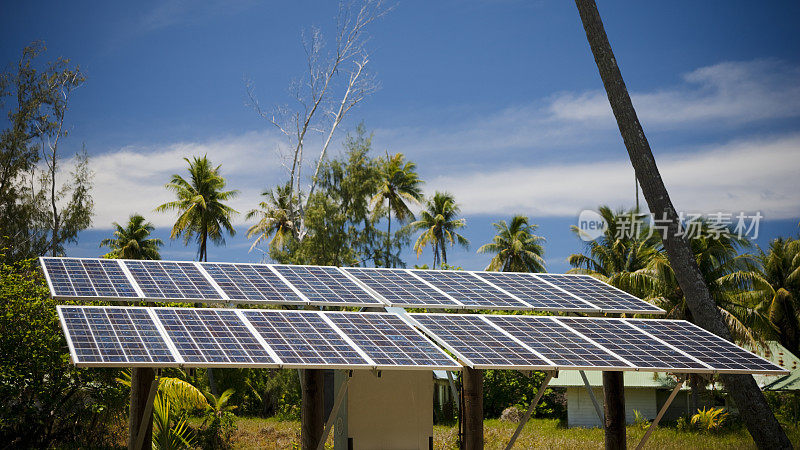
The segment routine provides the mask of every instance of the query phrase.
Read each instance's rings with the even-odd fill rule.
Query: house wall
[[[588,393],[584,387],[569,387],[567,393],[568,427],[601,427],[602,423],[598,417]],[[634,423],[634,410],[638,410],[643,416],[649,419],[654,419],[657,414],[656,391],[651,388],[625,388],[625,395],[626,419],[628,423]],[[595,388],[593,392],[602,409],[603,406],[603,389]]]
[[[431,370],[382,371],[380,379],[370,371],[356,370],[349,384],[347,398],[347,435],[353,439],[353,449],[429,449],[429,440],[433,433],[433,395],[434,391]]]

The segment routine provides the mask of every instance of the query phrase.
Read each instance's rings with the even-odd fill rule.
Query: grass
[[[524,428],[514,448],[521,449],[533,448],[552,449],[575,448],[587,449],[603,449],[603,431],[599,429],[565,428],[559,425],[559,421],[552,419],[533,419]],[[268,419],[256,418],[236,417],[237,429],[232,440],[236,449],[285,449],[300,448],[300,423],[296,421],[283,421],[272,418]],[[728,430],[715,434],[709,434],[687,431],[679,431],[674,428],[665,427],[655,429],[648,442],[647,448],[670,449],[707,449],[730,448],[745,449],[756,448],[746,428]],[[503,449],[514,432],[516,425],[496,420],[486,420],[484,424],[485,449]],[[457,449],[457,429],[453,427],[434,426],[434,449]],[[628,427],[628,446],[633,449],[645,433],[640,427],[633,425]],[[796,427],[786,430],[795,447],[800,448],[800,428]],[[328,448],[332,448],[332,439],[329,435]]]

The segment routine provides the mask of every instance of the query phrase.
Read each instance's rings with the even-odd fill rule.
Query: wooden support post
[[[129,427],[128,450],[138,450],[136,441],[142,427],[146,428],[144,436],[142,440],[141,448],[151,448],[152,442],[152,408],[149,415],[145,417],[146,408],[152,384],[155,380],[155,370],[152,368],[134,368],[131,373],[131,393],[129,415]]]
[[[614,371],[612,372],[603,372],[604,401],[605,423],[605,450],[624,450],[626,447],[626,426],[623,371]]]
[[[464,367],[463,372],[463,390],[464,408],[463,413],[464,419],[464,433],[463,448],[466,450],[476,450],[484,448],[483,417],[483,374],[481,370],[472,369],[468,367]]]
[[[301,436],[302,446],[302,450],[316,450],[318,444],[322,436],[324,424],[323,416],[324,412],[324,375],[323,370],[317,369],[303,369],[302,374]]]

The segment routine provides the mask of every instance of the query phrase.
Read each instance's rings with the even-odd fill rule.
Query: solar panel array
[[[117,367],[150,366],[300,368],[340,368],[458,370],[460,365],[413,327],[392,313],[342,313],[305,311],[247,310],[208,308],[167,308],[67,306],[59,305],[58,310],[74,364],[81,366],[110,366]]]
[[[416,313],[409,315],[429,337],[452,352],[463,364],[480,369],[522,369],[537,368],[541,370],[636,370],[679,373],[741,373],[788,374],[786,370],[770,362],[685,321],[649,319],[574,318],[515,315],[467,315]]]
[[[370,307],[375,306],[392,306],[437,309],[488,309],[648,313],[661,314],[663,310],[589,276],[580,275],[528,274],[515,273],[363,268],[340,268],[329,266],[315,266],[120,260],[65,258],[40,258],[54,298],[76,298],[118,300],[222,301],[226,302]]]

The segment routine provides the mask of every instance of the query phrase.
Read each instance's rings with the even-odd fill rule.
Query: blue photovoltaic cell
[[[210,309],[154,308],[156,313],[168,335],[185,361],[189,363],[235,363],[245,366],[251,364],[277,364],[244,323],[234,310]]]
[[[270,302],[291,303],[300,304],[306,302],[301,298],[266,265],[252,264],[228,264],[202,263],[203,267],[230,299],[235,300],[246,300],[256,302]]]
[[[697,369],[702,372],[708,370],[708,368],[674,349],[617,319],[606,319],[598,318],[584,319],[560,317],[556,320],[566,325],[631,363],[637,367],[646,369],[673,370],[680,370]]]
[[[379,366],[455,367],[461,367],[436,346],[399,317],[393,314],[385,313],[342,313],[330,312],[324,314],[346,335]]]
[[[547,367],[552,366],[532,352],[489,324],[485,322],[477,315],[433,314],[410,314],[413,318],[419,322],[431,333],[439,338],[451,348],[478,366],[493,367]]]
[[[244,315],[285,365],[368,365],[367,361],[349,344],[316,312],[261,310],[243,310]]]
[[[527,273],[501,272],[474,272],[479,276],[527,303],[537,310],[574,310],[597,311],[595,307]]]
[[[607,368],[631,368],[627,364],[583,338],[557,323],[549,317],[513,315],[486,315],[485,318],[497,325],[517,339],[538,352],[558,366],[600,367]]]
[[[146,297],[154,299],[221,299],[220,295],[192,262],[144,261],[125,260],[124,262],[134,279]]]
[[[381,269],[348,267],[343,269],[382,296],[393,305],[415,307],[427,305],[439,305],[445,307],[458,307],[459,305],[448,297],[402,269]]]
[[[335,267],[329,266],[311,266],[275,265],[274,267],[284,278],[313,303],[324,304],[371,305],[385,305],[374,298],[368,293]]]
[[[487,282],[467,272],[459,271],[435,270],[413,270],[411,272],[428,282],[440,290],[446,293],[466,306],[478,308],[494,309],[498,308],[513,309],[530,309],[530,307],[524,304],[487,283]]]
[[[41,258],[43,267],[51,282],[53,290],[52,295],[58,297],[90,297],[113,298],[133,298],[138,296],[116,260],[65,258]]]
[[[75,352],[76,364],[89,363],[101,363],[118,366],[135,365],[145,365],[149,363],[172,363],[176,362],[152,319],[144,308],[73,307],[61,306],[59,308],[68,338]]]
[[[697,326],[686,321],[643,320],[625,320],[629,323],[670,344],[718,370],[747,371],[783,371],[784,369],[725,340]]]
[[[589,302],[604,311],[621,313],[633,311],[638,312],[649,312],[657,314],[664,314],[663,310],[630,294],[609,285],[593,277],[586,275],[548,274],[536,274],[535,276],[569,292]]]

